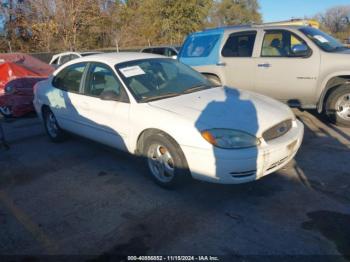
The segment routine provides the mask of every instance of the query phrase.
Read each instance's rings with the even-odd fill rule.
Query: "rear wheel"
[[[162,134],[155,134],[148,137],[144,145],[144,153],[146,164],[149,170],[154,181],[159,185],[166,188],[173,188],[182,184],[190,177],[189,172],[188,166],[183,153],[177,144],[169,138]]]
[[[337,88],[331,93],[326,101],[325,108],[325,113],[329,120],[334,123],[338,125],[345,126],[350,126],[350,85],[342,85]]]
[[[11,108],[7,106],[2,106],[4,107],[0,107],[0,113],[6,118],[8,118],[12,117],[12,113]]]
[[[65,136],[64,131],[60,128],[58,124],[55,116],[52,111],[48,108],[44,108],[43,111],[43,115],[45,128],[46,132],[51,140],[54,142],[62,142]]]

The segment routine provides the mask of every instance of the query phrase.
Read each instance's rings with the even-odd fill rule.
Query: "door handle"
[[[226,63],[224,62],[219,62],[215,65],[220,66],[226,66]]]
[[[265,64],[258,64],[258,67],[263,68],[267,68],[271,67],[271,64],[267,63],[263,63]]]

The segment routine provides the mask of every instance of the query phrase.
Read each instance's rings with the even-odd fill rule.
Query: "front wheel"
[[[54,142],[62,142],[65,136],[64,131],[60,128],[58,124],[55,116],[52,111],[48,108],[44,108],[43,113],[44,123],[46,132],[51,140]]]
[[[164,135],[160,134],[155,134],[147,138],[144,145],[144,155],[146,163],[153,179],[157,184],[165,188],[173,188],[182,184],[190,177],[188,168],[186,160],[183,153],[177,144],[169,138]]]
[[[345,126],[350,126],[350,85],[341,85],[331,93],[326,101],[325,108],[325,113],[329,120],[334,123],[338,125]]]

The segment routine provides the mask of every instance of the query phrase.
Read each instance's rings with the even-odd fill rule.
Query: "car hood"
[[[150,106],[173,113],[185,118],[194,123],[195,127],[199,130],[214,128],[224,128],[240,130],[259,136],[266,130],[275,125],[285,120],[295,118],[289,107],[273,99],[252,92],[223,87],[218,87],[175,97],[151,102],[149,104]]]

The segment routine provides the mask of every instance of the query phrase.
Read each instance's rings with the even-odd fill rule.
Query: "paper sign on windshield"
[[[314,38],[320,42],[323,43],[328,43],[329,41],[327,39],[320,35],[315,35]]]
[[[120,70],[124,76],[128,78],[129,77],[137,76],[138,75],[142,75],[146,73],[138,66],[132,66],[130,67],[121,68]]]

